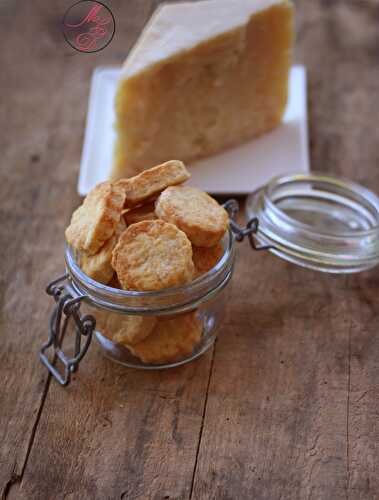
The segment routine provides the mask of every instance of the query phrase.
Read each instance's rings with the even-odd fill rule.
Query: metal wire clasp
[[[274,247],[268,245],[258,245],[254,237],[258,233],[259,225],[259,221],[257,217],[250,219],[245,227],[241,227],[235,220],[236,217],[239,211],[239,206],[238,202],[234,199],[230,199],[222,205],[228,213],[229,217],[230,227],[235,237],[236,241],[242,242],[247,235],[251,246],[255,251],[268,250]]]
[[[77,370],[79,363],[86,353],[92,340],[92,335],[96,325],[96,321],[94,317],[90,315],[82,316],[79,312],[81,302],[87,296],[79,296],[74,298],[67,289],[64,283],[67,279],[69,275],[65,274],[49,284],[46,289],[46,293],[54,298],[56,303],[50,318],[48,340],[43,345],[40,351],[40,359],[57,381],[63,386],[68,385],[71,379],[71,374]],[[65,355],[61,348],[62,342],[71,317],[74,322],[76,335],[75,342],[74,356],[70,358]],[[64,366],[64,373],[60,373],[47,356],[46,352],[51,346],[56,357],[61,361]],[[86,339],[82,346],[82,337]]]

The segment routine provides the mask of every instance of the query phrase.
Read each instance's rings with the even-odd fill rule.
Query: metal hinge
[[[63,386],[68,385],[71,379],[71,374],[76,371],[81,360],[87,352],[92,339],[92,335],[96,325],[96,321],[94,317],[90,315],[80,315],[79,311],[81,303],[87,296],[83,296],[73,297],[64,284],[69,275],[65,274],[52,282],[47,286],[46,291],[48,295],[53,297],[56,303],[50,318],[48,336],[48,340],[43,345],[40,351],[40,358],[42,362],[58,382]],[[74,322],[76,335],[75,340],[74,357],[67,357],[61,349],[62,344],[70,319]],[[62,374],[53,364],[56,359],[60,360],[65,368]],[[51,347],[55,355],[54,360],[50,361],[46,353]],[[82,345],[82,338],[85,338],[84,344]]]
[[[242,242],[247,235],[251,246],[255,251],[268,250],[274,248],[269,245],[260,245],[256,243],[255,236],[257,235],[259,228],[259,221],[257,217],[255,217],[249,220],[245,227],[240,226],[235,220],[236,217],[239,211],[239,204],[235,199],[231,199],[226,202],[223,206],[229,215],[229,221],[231,230],[235,237],[236,241]]]

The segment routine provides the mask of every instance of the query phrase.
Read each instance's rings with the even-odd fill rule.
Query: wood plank
[[[349,494],[349,499],[362,500],[379,497],[379,367],[379,343],[378,339],[379,323],[379,317],[377,311],[377,302],[379,283],[379,273],[377,271],[364,273],[351,279],[352,298],[350,304],[352,320],[349,330],[348,396],[348,402],[346,419],[347,431],[346,435],[348,464],[347,475]]]
[[[249,248],[241,248],[233,289],[239,300],[233,304],[233,312],[217,344],[192,499],[229,499],[240,498],[279,499],[330,498],[337,499],[346,497],[346,468],[347,338],[349,322],[348,294],[342,290],[346,278],[340,277],[334,284],[331,278],[296,268],[270,255],[252,255]],[[248,258],[250,262],[248,273],[245,266]]]
[[[47,317],[48,305],[43,293],[44,286],[57,266],[61,265],[59,257],[52,249],[62,247],[62,221],[51,225],[52,218],[57,218],[61,204],[56,202],[58,192],[57,185],[47,188],[47,184],[53,177],[47,154],[48,145],[51,138],[49,131],[54,110],[58,111],[58,96],[54,94],[57,84],[62,77],[64,68],[55,64],[55,42],[43,35],[39,45],[35,33],[44,33],[44,26],[39,15],[30,5],[4,1],[1,6],[1,19],[5,21],[8,29],[3,41],[0,57],[2,70],[0,74],[2,93],[2,112],[0,120],[1,162],[2,181],[0,185],[1,263],[1,311],[0,334],[2,345],[0,352],[0,377],[2,381],[0,392],[0,496],[4,498],[12,484],[20,480],[28,454],[44,397],[47,375],[38,363],[36,354],[38,346],[46,334],[46,322],[39,319]],[[49,52],[44,54],[44,67],[49,77],[41,83],[41,72],[34,58],[39,50]],[[67,187],[61,185],[60,194],[69,195]],[[49,108],[46,104],[46,95],[50,95]],[[21,24],[23,36],[19,36]]]
[[[0,81],[2,92],[2,112],[0,120],[1,172],[0,194],[1,248],[1,310],[0,333],[2,348],[0,352],[0,376],[2,380],[0,391],[0,497],[6,497],[13,483],[20,481],[32,442],[47,388],[47,373],[38,361],[37,352],[47,333],[47,320],[51,305],[44,292],[45,285],[63,270],[63,232],[73,208],[78,202],[76,186],[91,72],[96,65],[115,62],[105,50],[88,59],[85,55],[75,53],[66,44],[60,31],[61,18],[68,5],[65,0],[60,0],[53,3],[9,1],[1,2],[0,14],[7,27],[7,36],[3,38],[0,59],[1,64]],[[150,7],[146,2],[144,11],[135,1],[136,17],[143,19]],[[124,46],[133,42],[132,37],[120,37],[117,41]],[[121,52],[121,46],[115,42],[114,47]]]
[[[8,491],[8,498],[26,499],[43,498],[103,499],[108,498],[184,498],[189,496],[202,421],[212,355],[208,354],[190,366],[161,373],[147,373],[125,369],[104,360],[93,345],[71,387],[66,390],[51,382],[26,468],[21,480]],[[119,29],[113,42],[106,50],[93,56],[70,53],[61,45],[62,54],[55,61],[56,67],[64,65],[60,82],[51,82],[59,92],[59,98],[54,101],[55,109],[50,109],[50,136],[47,146],[41,145],[41,156],[47,159],[37,178],[43,182],[44,198],[38,201],[38,212],[46,227],[38,226],[39,235],[44,241],[34,243],[37,250],[44,246],[49,250],[44,255],[47,268],[40,278],[38,292],[42,284],[60,273],[63,265],[62,240],[65,225],[78,201],[76,194],[77,167],[80,156],[89,83],[90,71],[99,64],[121,62],[126,50],[140,30],[152,10],[154,2],[116,2],[112,6],[116,19],[126,19],[127,30]],[[38,327],[46,325],[49,300],[43,296],[41,300],[44,306],[43,313],[38,311]],[[39,345],[35,335],[29,351],[35,350]],[[49,165],[55,166],[46,179],[42,178]],[[37,371],[44,375],[44,370],[38,363]],[[50,235],[54,225],[55,239]],[[45,21],[45,11],[39,13]],[[41,92],[48,88],[43,84]],[[48,21],[56,24],[57,19]]]
[[[182,499],[189,497],[198,441],[201,427],[211,359],[211,352],[190,365],[162,372],[146,372],[123,368],[107,360],[93,346],[71,386],[64,390],[55,383],[51,384],[33,446],[21,485],[12,489],[9,498],[25,499],[44,498],[100,499],[129,498],[137,499],[158,498]]]
[[[378,153],[379,129],[372,110],[379,107],[379,68],[377,62],[379,43],[377,32],[377,21],[379,17],[379,7],[377,2],[369,0],[362,2],[321,2],[306,6],[314,12],[305,14],[306,9],[301,10],[309,21],[303,24],[301,50],[301,57],[305,60],[306,55],[311,58],[313,69],[314,94],[312,110],[313,169],[322,164],[328,170],[360,182],[379,193]],[[378,316],[375,310],[375,299],[378,295],[378,282],[379,272],[377,268],[348,278],[349,301],[349,327],[346,342],[348,346],[347,373],[346,444],[346,473],[347,495],[350,500],[379,497],[379,438],[378,400],[379,341],[376,333],[378,329]],[[327,70],[316,70],[326,64]],[[311,49],[317,46],[318,51]]]
[[[378,388],[378,316],[375,312],[374,299],[378,294],[378,269],[351,278],[322,275],[287,264],[269,255],[249,255],[249,249],[243,248],[237,265],[234,293],[239,299],[233,305],[233,314],[217,344],[192,499],[232,499],[236,498],[283,499],[352,499],[375,498],[379,496],[378,476],[379,451]],[[378,52],[377,23],[378,9],[373,2],[315,2],[297,1],[298,27],[297,58],[307,64],[309,79],[312,168],[346,176],[364,183],[379,192],[377,143],[379,138],[375,115],[371,110],[379,106],[378,67],[375,61]]]

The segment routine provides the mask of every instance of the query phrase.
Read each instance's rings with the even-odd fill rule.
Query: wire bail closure
[[[72,373],[77,371],[80,362],[88,350],[96,324],[95,318],[91,315],[82,316],[79,312],[81,302],[87,297],[84,295],[74,298],[64,283],[68,278],[68,273],[51,282],[45,290],[48,295],[53,297],[56,303],[50,318],[47,342],[43,344],[39,355],[42,362],[53,376],[64,387],[70,383]],[[74,322],[76,334],[74,356],[69,358],[62,350],[61,347],[71,317]],[[56,359],[60,360],[64,366],[64,371],[62,374],[53,364]],[[50,361],[46,353],[51,346],[55,355],[53,361]],[[82,336],[85,340],[82,346]]]
[[[272,246],[268,245],[258,245],[255,239],[259,229],[259,221],[257,217],[254,217],[250,219],[245,227],[240,226],[235,220],[236,217],[239,211],[239,206],[238,202],[234,199],[230,199],[222,205],[228,213],[229,217],[230,227],[232,232],[235,237],[236,241],[242,242],[247,235],[250,244],[253,250],[258,251],[265,250],[269,250],[273,248]]]

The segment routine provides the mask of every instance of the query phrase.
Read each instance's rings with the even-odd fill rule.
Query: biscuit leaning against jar
[[[76,250],[85,252],[89,255],[96,254],[104,244],[107,241],[112,237],[121,218],[122,211],[125,201],[125,193],[121,188],[116,186],[110,182],[104,182],[99,184],[88,194],[83,203],[72,215],[71,222],[66,230],[65,234],[67,242]]]
[[[113,249],[114,249],[122,232],[127,228],[123,218],[121,218],[112,237],[107,241],[104,244],[96,254],[90,255],[84,252],[78,252],[78,258],[79,264],[82,270],[92,279],[103,284],[109,284],[115,273],[111,263]]]
[[[94,188],[74,214],[70,225],[66,232],[67,241],[77,252],[79,264],[84,272],[93,279],[114,288],[139,291],[157,291],[188,284],[197,277],[209,271],[222,256],[223,247],[219,242],[227,228],[227,216],[225,210],[214,200],[201,190],[180,187],[190,176],[182,162],[172,160],[129,179],[122,179],[114,183],[103,183]],[[98,326],[102,334],[112,341],[127,347],[129,351],[146,363],[157,364],[175,361],[191,353],[201,339],[202,324],[195,311],[158,319],[152,316],[130,316],[99,310],[96,314]],[[161,220],[162,205],[170,208],[172,202],[180,210],[169,220]],[[173,202],[171,190],[175,188],[179,193],[175,193]],[[180,208],[183,204],[187,204],[187,213]],[[168,197],[169,203],[163,202]]]

